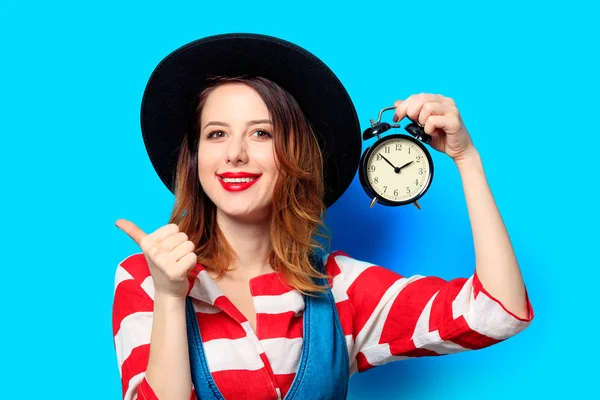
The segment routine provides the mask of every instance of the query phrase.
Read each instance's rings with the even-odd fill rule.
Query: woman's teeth
[[[247,178],[222,178],[225,183],[245,183],[250,182],[257,179],[256,177],[249,177]]]

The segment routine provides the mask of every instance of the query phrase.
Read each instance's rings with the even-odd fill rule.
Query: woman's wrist
[[[156,292],[154,298],[154,302],[155,312],[157,307],[167,312],[171,311],[180,310],[185,304],[185,297],[177,297],[170,294],[160,292]]]
[[[453,160],[460,170],[465,168],[474,167],[479,167],[480,169],[482,163],[480,155],[478,151],[473,147],[471,147]]]

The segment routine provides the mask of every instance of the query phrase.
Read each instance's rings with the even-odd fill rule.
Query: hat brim
[[[218,35],[202,38],[181,47],[164,58],[154,70],[146,86],[141,105],[141,127],[145,146],[152,164],[160,178],[170,191],[174,192],[174,175],[180,146],[189,126],[190,119],[193,114],[197,96],[207,85],[207,76],[234,76],[247,75],[264,77],[276,83],[289,92],[296,100],[312,125],[324,156],[325,205],[329,207],[342,195],[351,183],[358,169],[361,151],[361,132],[356,111],[350,97],[341,82],[323,62],[306,50],[294,44],[278,38],[256,34],[241,33]]]

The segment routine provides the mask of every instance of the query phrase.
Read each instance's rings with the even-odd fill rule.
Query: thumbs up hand
[[[161,227],[151,234],[146,234],[132,222],[122,219],[116,220],[116,225],[131,237],[141,249],[146,259],[154,282],[155,292],[164,294],[174,297],[186,297],[189,287],[188,272],[192,270],[197,263],[197,256],[194,252],[195,246],[193,242],[189,241],[186,233],[179,231],[179,227],[173,223]]]

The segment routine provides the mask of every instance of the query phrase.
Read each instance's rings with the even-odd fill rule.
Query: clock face
[[[429,153],[425,150],[421,144],[404,135],[396,135],[385,138],[381,143],[376,143],[369,155],[365,167],[366,179],[378,196],[393,203],[409,203],[421,196],[428,188],[431,180],[433,167]]]

